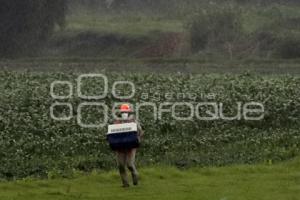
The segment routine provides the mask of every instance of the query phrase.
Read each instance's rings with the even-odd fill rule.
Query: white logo
[[[166,114],[173,119],[179,121],[186,121],[199,120],[203,121],[224,120],[228,121],[239,120],[255,121],[262,120],[264,116],[265,109],[263,104],[258,102],[237,102],[230,106],[235,108],[236,111],[234,115],[230,116],[226,116],[224,113],[224,107],[223,103],[208,101],[210,102],[195,102],[197,97],[195,93],[187,94],[179,94],[183,97],[192,97],[191,102],[155,102],[138,102],[133,105],[128,102],[116,102],[111,105],[107,105],[103,102],[108,96],[109,92],[108,77],[102,74],[82,74],[77,79],[77,97],[83,100],[75,110],[78,112],[76,116],[72,115],[74,110],[72,104],[67,102],[58,102],[64,100],[64,101],[69,100],[74,97],[75,88],[71,82],[67,81],[55,81],[51,84],[50,91],[50,95],[55,101],[50,107],[50,115],[53,120],[64,121],[70,120],[75,116],[78,125],[84,128],[101,128],[107,125],[110,113],[113,119],[120,119],[117,114],[119,106],[124,103],[129,103],[134,109],[138,121],[143,108],[151,108],[151,114],[148,115],[154,120],[162,120]],[[136,88],[134,83],[129,81],[117,81],[112,84],[111,93],[112,97],[121,101],[128,101],[136,96]],[[84,81],[93,78],[100,79],[103,83],[103,91],[99,91],[99,94],[95,95],[90,95],[84,94],[82,86]],[[97,110],[96,108],[102,112],[102,121],[96,124],[91,123],[89,124],[85,123],[83,118],[84,114],[84,109],[89,109]],[[129,86],[130,88],[129,94],[123,96],[117,93],[118,86]],[[69,94],[65,95],[56,94],[55,89],[60,86],[67,86]],[[55,112],[59,107],[63,107],[65,111],[68,110],[68,114],[62,114],[56,115]],[[142,97],[147,97],[150,95],[144,92]],[[211,97],[215,96],[213,93],[206,96]],[[169,100],[173,95],[168,94]],[[113,107],[112,108],[109,114],[109,106]]]

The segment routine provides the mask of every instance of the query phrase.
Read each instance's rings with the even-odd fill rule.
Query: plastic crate
[[[137,124],[135,123],[125,123],[121,124],[117,124],[109,125],[108,129],[107,138],[107,139],[112,150],[119,150],[137,148],[139,147],[139,141],[138,137]]]

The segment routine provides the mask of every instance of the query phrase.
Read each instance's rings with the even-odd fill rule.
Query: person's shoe
[[[137,175],[133,175],[132,177],[133,181],[133,185],[136,185],[134,186],[138,185],[138,176]]]
[[[127,183],[125,183],[121,186],[124,188],[127,188],[131,186]]]

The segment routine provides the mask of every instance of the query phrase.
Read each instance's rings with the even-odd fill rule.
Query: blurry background
[[[87,60],[91,61],[95,67],[103,67],[100,62],[110,63],[118,61],[123,64],[135,62],[147,63],[151,60],[168,68],[168,63],[190,63],[189,67],[178,67],[183,71],[199,71],[199,64],[204,68],[212,71],[216,66],[206,66],[207,63],[218,63],[224,65],[224,61],[237,64],[247,64],[249,70],[258,68],[262,71],[261,63],[269,69],[264,71],[282,71],[279,65],[284,63],[286,70],[294,73],[298,72],[297,66],[300,56],[300,5],[298,0],[230,0],[226,1],[210,0],[96,0],[55,0],[51,1],[43,0],[38,1],[34,0],[2,0],[0,11],[1,22],[0,27],[0,58],[21,59],[24,65],[24,59],[32,61],[37,59],[49,62],[54,60],[68,64],[82,62],[86,64]],[[223,71],[232,71],[232,67],[224,66]],[[12,63],[2,62],[2,66],[13,65]]]

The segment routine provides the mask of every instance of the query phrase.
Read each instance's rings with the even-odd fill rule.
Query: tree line
[[[42,41],[46,40],[53,31],[56,25],[63,27],[66,13],[67,0],[1,0],[0,13],[0,17],[1,21],[0,26],[0,56],[10,56],[19,54],[25,51],[31,50],[39,45]]]
[[[24,52],[39,47],[51,34],[56,27],[64,27],[65,17],[67,13],[67,7],[73,5],[78,5],[90,7],[103,7],[107,9],[123,9],[125,10],[131,7],[134,8],[151,8],[155,10],[166,8],[173,9],[172,5],[174,6],[180,5],[183,3],[188,4],[213,2],[217,3],[220,2],[224,2],[224,0],[184,0],[186,1],[178,0],[0,0],[1,5],[0,8],[0,57],[11,56],[15,56]],[[231,2],[234,1],[240,3],[256,3],[260,4],[277,3],[299,3],[299,0],[227,0]]]

